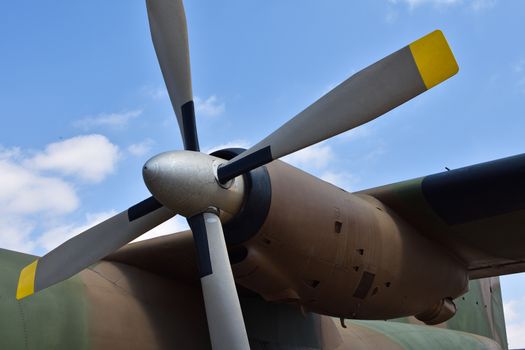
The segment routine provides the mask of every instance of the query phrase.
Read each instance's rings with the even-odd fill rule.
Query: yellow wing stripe
[[[454,75],[458,72],[459,67],[449,46],[441,30],[437,30],[417,40],[409,45],[411,51],[422,79],[427,89],[431,88]]]
[[[18,286],[17,288],[16,299],[19,300],[33,294],[34,290],[35,277],[38,260],[37,260],[23,268],[20,274]]]

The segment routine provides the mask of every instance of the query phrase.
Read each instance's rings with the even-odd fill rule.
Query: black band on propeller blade
[[[225,183],[231,179],[248,171],[268,163],[272,161],[273,159],[271,151],[271,146],[268,146],[252,153],[236,162],[232,163],[226,163],[226,165],[219,166],[217,170],[217,174],[218,178],[221,183]]]
[[[182,117],[183,127],[183,131],[184,149],[192,151],[200,151],[197,132],[195,115],[194,102],[190,101],[181,106]]]
[[[192,231],[194,239],[196,249],[197,253],[197,260],[200,278],[213,274],[210,255],[205,223],[203,214],[198,214],[187,219],[189,225]]]
[[[157,201],[154,197],[150,197],[144,200],[137,204],[131,207],[127,210],[128,218],[130,222],[135,220],[156,210],[162,207],[162,204]]]
[[[364,124],[384,114],[456,74],[459,68],[444,36],[441,31],[434,31],[358,72],[337,86],[248,150],[230,160],[218,169],[218,177],[221,183],[272,160],[280,158]]]
[[[101,222],[66,241],[42,257],[29,264],[21,271],[16,295],[17,299],[21,299],[64,280],[74,275],[148,231],[176,215],[171,210],[161,205],[151,197]]]

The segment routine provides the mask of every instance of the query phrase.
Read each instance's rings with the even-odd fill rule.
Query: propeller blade
[[[16,296],[18,300],[26,297],[32,294],[64,280],[76,274],[114,251],[175,215],[172,211],[163,206],[156,200],[151,197],[143,201],[72,238],[27,266],[21,271]]]
[[[233,178],[257,167],[353,128],[372,120],[442,82],[458,72],[458,66],[442,32],[437,30],[427,35],[355,74],[325,95],[260,142],[218,168],[219,182],[224,183]]]
[[[184,150],[199,151],[199,146],[196,126],[191,77],[187,27],[184,8],[181,0],[147,0],[146,2],[152,40],[171,102],[176,115],[183,140]]]
[[[213,350],[225,350],[229,349],[242,350],[249,349],[249,344],[240,305],[229,260],[221,222],[216,214],[206,212],[189,218],[188,222],[193,233],[198,259],[198,263],[210,337]]]

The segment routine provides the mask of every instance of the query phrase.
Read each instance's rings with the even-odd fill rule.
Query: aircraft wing
[[[471,279],[521,272],[525,271],[525,154],[514,156],[384,186],[365,190],[357,193],[375,197],[411,224],[422,234],[441,243],[465,262],[470,272]]]
[[[525,154],[523,154],[427,176],[358,192],[359,195],[369,195],[378,199],[412,225],[422,234],[440,243],[465,262],[470,272],[470,278],[475,279],[525,271]],[[190,230],[175,234],[130,244],[109,255],[105,260],[121,262],[164,276],[195,283],[199,283],[195,255],[195,248]]]
[[[121,263],[135,267],[162,277],[177,281],[178,284],[184,284],[200,288],[201,284],[198,271],[195,246],[193,237],[191,231],[187,230],[167,235],[128,244],[104,258],[103,260]],[[237,291],[240,296],[249,296],[254,295],[254,293],[237,284]]]
[[[124,263],[161,276],[191,284],[201,285],[197,268],[196,257],[196,251],[191,231],[188,230],[147,240],[131,243],[123,247],[104,258],[104,260],[116,262]]]

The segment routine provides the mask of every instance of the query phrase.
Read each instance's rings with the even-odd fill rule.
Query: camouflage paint
[[[210,345],[201,290],[196,286],[174,279],[163,277],[124,264],[101,261],[82,273],[86,286],[86,295],[90,305],[89,318],[92,349],[130,350],[169,349],[209,349]]]
[[[338,350],[349,349],[356,350],[363,349],[412,350],[427,349],[431,350],[452,349],[496,349],[501,349],[499,345],[491,339],[477,335],[453,330],[434,327],[394,322],[374,321],[346,320],[344,328],[338,319],[311,313],[302,313],[299,307],[282,304],[269,304],[258,298],[250,297],[245,297],[241,299],[252,350],[261,349],[309,349]]]
[[[141,349],[210,349],[209,341],[200,288],[157,276],[127,265],[102,261],[69,279],[47,289],[19,301],[15,299],[16,288],[20,269],[36,257],[0,249],[0,349],[13,350],[23,350],[46,349],[58,350]]]
[[[500,349],[499,345],[490,339],[469,333],[461,332],[435,327],[407,324],[392,322],[370,321],[359,321],[355,320],[351,322],[371,329],[390,338],[394,342],[398,343],[403,349],[410,350],[429,349],[427,350],[442,349],[461,349],[465,350],[494,349]]]
[[[469,292],[453,301],[457,307],[457,313],[449,320],[434,327],[444,328],[476,334],[495,340],[504,349],[508,349],[500,283],[497,277],[471,281],[469,282]],[[408,323],[423,325],[424,324],[414,317],[409,317],[392,320],[397,322]]]
[[[455,301],[458,308],[457,314],[450,320],[446,322],[448,328],[455,329],[482,335],[496,340],[503,348],[507,348],[507,342],[500,285],[498,278],[488,278],[486,279],[471,281],[469,285],[469,292]]]
[[[0,249],[0,349],[167,349],[210,349],[200,288],[187,280],[165,278],[125,264],[102,261],[72,278],[18,302],[14,297],[19,270],[35,257]],[[345,329],[338,319],[302,311],[297,305],[268,303],[257,296],[249,294],[240,297],[252,349],[318,349],[322,350],[371,349],[500,349],[497,343],[486,337],[456,330],[467,330],[496,339],[502,339],[506,342],[499,284],[495,277],[491,280],[472,281],[469,293],[457,301],[459,308],[458,314],[445,324],[434,327],[395,322],[347,320]],[[417,322],[411,317],[408,322]]]
[[[525,271],[524,255],[525,247],[522,237],[523,218],[525,213],[524,182],[522,174],[525,170],[525,154],[487,162],[423,177],[370,189],[358,193],[375,197],[410,223],[423,235],[444,245],[453,254],[464,262],[468,269],[470,278],[475,279]]]
[[[0,349],[16,350],[21,349],[76,349],[81,350],[90,348],[90,340],[88,332],[87,311],[88,307],[85,296],[83,284],[80,277],[76,276],[63,283],[52,287],[34,296],[18,301],[14,297],[16,292],[19,272],[24,266],[33,261],[35,257],[28,255],[0,249]]]

